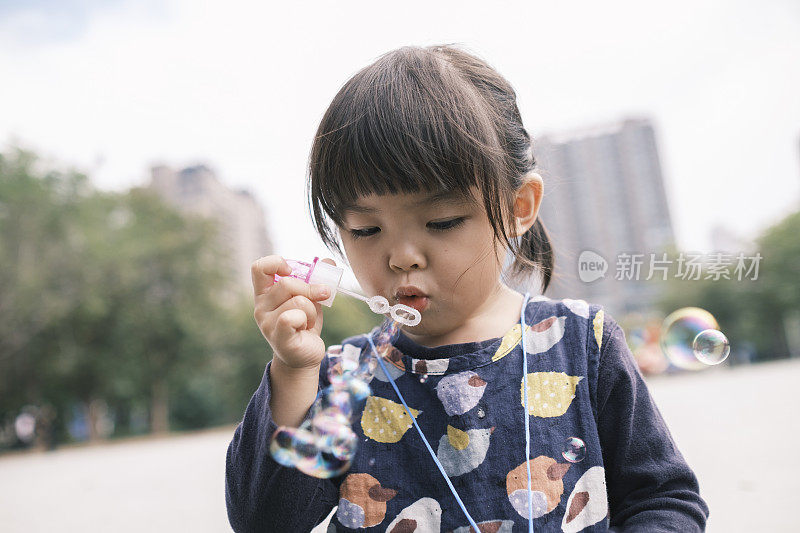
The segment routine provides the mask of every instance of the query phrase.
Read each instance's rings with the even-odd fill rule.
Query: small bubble
[[[327,387],[322,391],[318,400],[317,407],[321,410],[332,408],[336,409],[346,416],[350,416],[353,409],[353,399],[348,386],[344,383]]]
[[[370,458],[368,462],[368,464],[370,467],[374,466],[376,461],[375,458]]]
[[[330,441],[330,452],[336,457],[343,460],[349,460],[355,455],[357,436],[349,427],[342,427],[339,433]]]
[[[562,456],[568,461],[572,463],[577,463],[583,460],[586,455],[586,449],[584,441],[576,437],[571,437],[566,440],[562,453]]]
[[[708,365],[714,365],[722,363],[728,356],[730,352],[730,347],[728,339],[721,331],[714,329],[707,329],[697,334],[693,341],[693,351],[698,360]]]
[[[312,418],[311,425],[314,433],[321,438],[335,438],[341,431],[343,427],[348,429],[349,425],[349,420],[334,408],[332,408],[321,411]]]
[[[346,383],[349,391],[355,401],[360,401],[368,397],[371,392],[369,385],[364,380],[349,373],[347,375]]]
[[[350,463],[349,459],[342,459],[335,456],[331,453],[327,451],[322,451],[317,462],[309,465],[298,464],[298,468],[302,471],[310,475],[321,478],[329,478],[340,474],[349,469]]]
[[[425,383],[428,379],[428,374],[422,374],[419,379],[420,383]]]
[[[292,428],[280,427],[275,433],[271,442],[271,446],[270,450],[272,455],[278,463],[287,466],[293,466],[298,462],[300,458],[292,446],[293,437],[296,430]]]
[[[310,432],[303,430],[298,430],[293,436],[292,447],[297,454],[300,460],[314,460],[320,452],[319,448],[317,444],[315,436]]]

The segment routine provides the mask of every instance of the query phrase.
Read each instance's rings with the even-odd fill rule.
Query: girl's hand
[[[273,275],[288,276],[291,272],[291,268],[281,256],[271,255],[260,258],[252,264],[251,269],[255,304],[254,317],[262,334],[271,346],[275,357],[286,366],[298,370],[303,369],[318,368],[325,353],[325,347],[320,335],[323,319],[320,301],[327,299],[330,295],[330,289],[323,285],[310,285],[298,279],[283,276],[276,284]],[[331,264],[336,264],[330,259],[324,259]]]

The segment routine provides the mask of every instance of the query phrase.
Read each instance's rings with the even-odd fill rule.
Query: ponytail
[[[552,276],[555,259],[552,245],[548,234],[541,218],[538,217],[533,225],[521,238],[515,254],[514,269],[517,272],[528,270],[532,267],[537,267],[541,275],[542,287],[542,294],[546,291]]]

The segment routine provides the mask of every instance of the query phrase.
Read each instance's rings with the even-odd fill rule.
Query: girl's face
[[[426,193],[363,196],[344,213],[344,226],[339,228],[345,253],[357,279],[368,295],[383,295],[391,304],[403,303],[421,310],[422,322],[413,328],[403,327],[407,334],[418,343],[429,346],[479,340],[503,334],[517,316],[522,297],[504,285],[500,279],[505,248],[493,240],[493,231],[482,204],[473,201]]]

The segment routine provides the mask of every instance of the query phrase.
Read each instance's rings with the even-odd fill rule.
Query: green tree
[[[72,394],[60,386],[60,377],[65,373],[64,362],[59,356],[66,341],[64,333],[73,334],[65,325],[74,312],[83,289],[78,282],[83,272],[72,247],[83,237],[73,229],[78,207],[90,193],[87,178],[80,174],[40,170],[41,164],[33,154],[17,149],[9,154],[0,154],[0,400],[0,416],[4,419],[14,415],[24,403],[33,403],[38,399],[59,404]]]
[[[28,151],[13,150],[0,154],[0,426],[7,425],[25,404],[56,412],[55,431],[61,441],[66,435],[65,424],[77,407],[96,417],[105,404],[117,415],[116,435],[126,434],[128,424],[145,410],[151,431],[191,429],[239,420],[272,355],[253,318],[252,294],[240,295],[225,271],[213,222],[180,214],[143,188],[115,194],[95,190],[86,175],[49,166]],[[327,345],[340,343],[343,338],[367,331],[382,320],[361,303],[340,294],[331,309],[326,309],[322,335]],[[91,438],[103,438],[90,423]]]
[[[752,285],[749,300],[755,304],[749,319],[751,326],[752,334],[758,338],[761,345],[774,357],[788,357],[792,349],[787,342],[791,334],[797,336],[800,327],[797,323],[800,319],[800,237],[800,210],[786,217],[765,231],[757,240],[760,252],[763,258],[758,280]]]
[[[220,303],[226,283],[216,245],[214,226],[207,221],[180,215],[147,191],[135,189],[121,195],[94,191],[87,178],[80,173],[42,170],[42,163],[33,154],[19,150],[0,156],[0,388],[0,417],[8,419],[24,404],[54,405],[62,421],[74,402],[89,404],[98,399],[118,405],[146,401],[153,431],[168,429],[170,390],[193,374],[204,359],[211,357],[213,345],[209,340],[223,311]]]
[[[693,281],[670,278],[663,293],[659,306],[665,314],[684,306],[696,306],[706,309],[716,317],[721,329],[729,339],[733,350],[747,342],[754,346],[761,360],[789,357],[787,328],[791,327],[790,317],[797,317],[800,310],[800,243],[796,236],[800,234],[800,212],[790,215],[766,230],[756,239],[757,251],[745,254],[747,266],[751,265],[749,258],[760,254],[757,277],[755,271],[745,272],[739,280],[731,268],[730,279],[705,279],[705,272],[700,280]]]
[[[115,238],[106,244],[112,245],[105,252],[114,256],[113,269],[106,271],[102,283],[120,289],[114,296],[118,300],[120,316],[113,333],[117,353],[124,362],[125,373],[139,391],[147,390],[150,398],[151,429],[159,433],[169,429],[169,390],[202,367],[202,362],[213,355],[213,333],[223,311],[221,304],[226,284],[221,268],[221,257],[216,247],[214,226],[207,221],[178,214],[147,190],[134,189],[121,198],[120,204],[112,215],[118,219]]]

